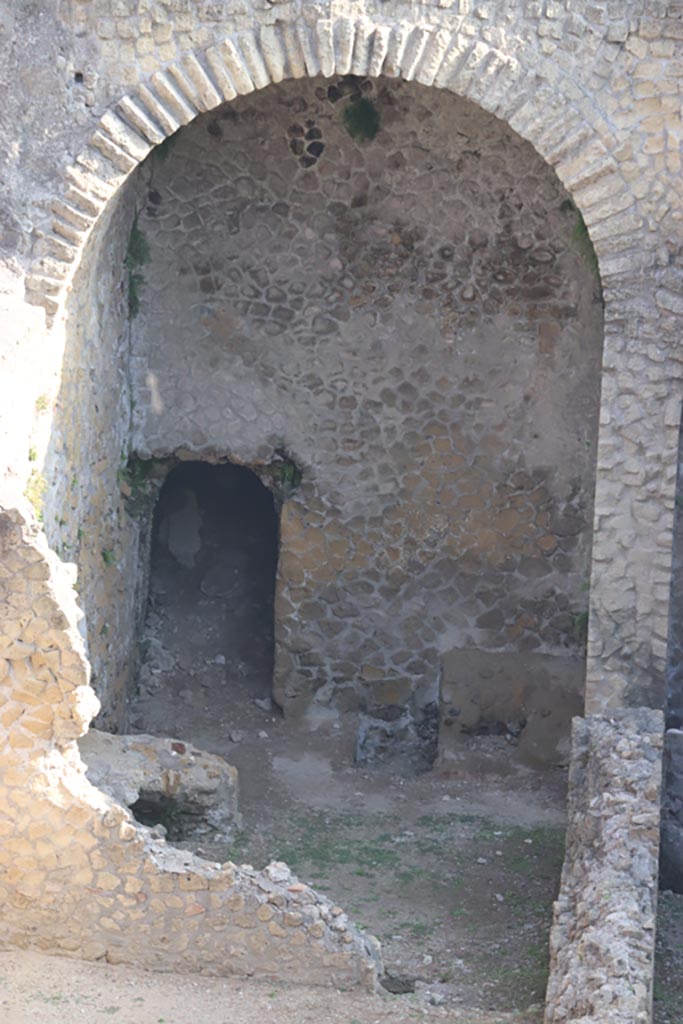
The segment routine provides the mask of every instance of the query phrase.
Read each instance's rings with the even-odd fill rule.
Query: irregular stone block
[[[131,809],[143,824],[163,824],[172,840],[212,833],[228,838],[240,822],[238,807],[238,772],[220,757],[200,750],[180,740],[143,735],[112,735],[92,729],[78,742],[81,756],[86,765],[87,777],[92,784]]]

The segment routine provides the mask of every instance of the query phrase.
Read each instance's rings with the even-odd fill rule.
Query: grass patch
[[[44,499],[47,488],[47,482],[42,473],[33,468],[30,475],[25,488],[24,494],[34,510],[37,520],[42,524],[44,521]]]
[[[582,214],[571,199],[565,199],[560,206],[562,212],[575,215],[576,219],[572,234],[572,240],[579,250],[582,257],[599,281],[599,261]]]
[[[299,878],[320,889],[349,911],[358,926],[382,937],[388,964],[409,947],[419,969],[436,978],[452,980],[452,955],[443,948],[448,935],[471,978],[486,978],[490,983],[491,1009],[523,1009],[542,998],[547,975],[547,933],[564,847],[564,831],[559,827],[527,828],[495,822],[471,813],[422,814],[418,819],[396,815],[296,808],[272,818],[251,835],[239,834],[224,857],[260,867],[270,860],[285,860]],[[429,952],[430,964],[422,964],[422,950]],[[479,858],[486,859],[488,867],[479,868]]]
[[[133,454],[127,459],[123,453],[121,464],[117,472],[117,480],[125,501],[128,513],[135,517],[141,517],[151,512],[163,481],[176,460],[172,458],[160,459],[143,459]]]
[[[293,495],[300,486],[303,474],[301,469],[287,454],[284,450],[278,450],[274,459],[262,469],[263,474],[267,479],[268,484],[281,500],[285,500]]]

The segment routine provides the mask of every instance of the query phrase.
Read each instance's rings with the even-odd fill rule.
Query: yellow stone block
[[[119,887],[121,883],[121,881],[119,877],[108,872],[101,872],[97,874],[95,883],[98,889],[106,891],[112,891]]]
[[[15,806],[21,809],[29,808],[35,799],[29,791],[14,789],[9,796],[10,802]]]
[[[44,702],[42,694],[44,688],[43,684],[35,680],[29,680],[28,675],[28,671],[24,666],[23,671],[26,677],[21,679],[20,683],[13,688],[12,699],[16,702],[25,706],[42,706]],[[29,687],[30,682],[38,687],[38,692],[33,692]],[[17,670],[14,668],[14,675],[17,676]]]
[[[178,884],[181,891],[196,891],[207,890],[209,886],[207,878],[192,874],[188,874],[179,876]]]
[[[47,876],[46,871],[34,870],[26,872],[17,887],[19,891],[25,894],[37,893],[41,890]]]
[[[17,703],[11,703],[8,707],[4,708],[0,714],[0,725],[7,729],[19,718],[25,713],[26,709]]]
[[[186,916],[194,916],[206,913],[206,908],[202,905],[198,903],[194,902],[187,906],[185,913]]]
[[[77,847],[70,846],[57,854],[59,863],[61,867],[67,867],[80,868],[88,866],[87,858],[83,851]]]
[[[94,875],[92,871],[89,867],[83,867],[71,876],[70,881],[77,886],[90,886],[93,881]]]
[[[38,819],[30,823],[26,831],[29,838],[32,842],[38,839],[50,834],[51,830],[49,824],[41,819]]]
[[[52,724],[39,719],[37,721],[33,716],[29,719],[25,718],[22,722],[22,727],[28,732],[37,737],[47,737],[51,735],[53,730]]]
[[[35,746],[36,742],[37,742],[35,737],[27,735],[20,731],[16,728],[9,734],[8,741],[10,747],[16,750],[19,749],[29,749]]]
[[[99,923],[104,930],[117,932],[121,932],[121,926],[111,917],[104,916],[100,918]]]
[[[161,875],[150,878],[149,884],[150,890],[155,893],[167,893],[175,891],[175,884],[173,876]]]

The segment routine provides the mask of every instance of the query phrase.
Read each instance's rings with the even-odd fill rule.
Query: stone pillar
[[[570,770],[566,854],[550,939],[551,963],[544,1024],[649,1024],[651,1018],[657,888],[663,733],[663,716],[660,711],[638,708],[618,711],[611,715],[574,719]]]
[[[674,514],[680,420],[680,398],[672,393],[673,369],[666,359],[666,343],[655,338],[628,336],[634,328],[625,328],[608,306],[606,313],[599,440],[597,457],[585,713],[602,715],[620,707],[664,707],[666,699],[666,662]],[[639,323],[639,301],[630,300],[632,324]],[[656,316],[645,309],[644,314],[656,323]]]

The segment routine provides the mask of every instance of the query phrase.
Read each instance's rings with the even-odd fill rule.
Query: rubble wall
[[[264,869],[209,862],[169,846],[150,829],[137,824],[128,810],[88,782],[75,740],[86,731],[98,704],[88,681],[88,666],[78,625],[79,614],[73,594],[73,579],[31,524],[17,509],[0,511],[0,547],[4,598],[0,620],[0,725],[8,739],[0,751],[0,947],[18,946],[113,963],[130,963],[167,970],[243,975],[311,984],[374,988],[380,957],[376,940],[361,935],[338,908],[292,876],[286,865],[274,863]]]
[[[30,300],[41,304],[56,323],[61,319],[64,298],[89,235],[104,206],[152,148],[201,113],[282,79],[349,74],[404,78],[450,90],[500,117],[532,145],[556,171],[582,214],[598,254],[605,306],[601,423],[598,442],[593,569],[591,582],[587,697],[590,709],[663,703],[671,557],[671,528],[680,406],[677,348],[681,274],[680,121],[680,11],[638,3],[617,20],[607,1],[578,12],[567,3],[527,4],[510,1],[499,18],[488,4],[418,2],[394,5],[378,3],[241,3],[229,9],[206,4],[190,11],[167,3],[151,17],[129,2],[113,10],[101,0],[93,0],[29,19],[22,35],[6,25],[12,41],[9,71],[21,65],[22,46],[45,51],[40,86],[47,98],[41,114],[50,126],[39,147],[29,134],[18,159],[10,157],[4,187],[22,198],[28,185],[36,218],[43,217],[43,230],[37,231],[27,286]],[[23,260],[28,250],[20,227],[24,198],[7,206],[8,237]],[[8,122],[24,123],[12,91]]]
[[[43,448],[37,434],[33,487],[43,486],[35,506],[52,550],[65,562],[79,567],[75,585],[84,615],[82,627],[91,669],[91,683],[102,705],[98,724],[114,730],[125,728],[126,703],[136,662],[135,651],[136,631],[146,591],[144,565],[141,573],[140,541],[147,538],[146,522],[130,515],[123,490],[130,447],[132,398],[129,383],[128,253],[134,210],[134,191],[122,191],[90,239],[89,252],[71,288],[64,331],[62,369],[37,418],[49,421],[49,433]]]

